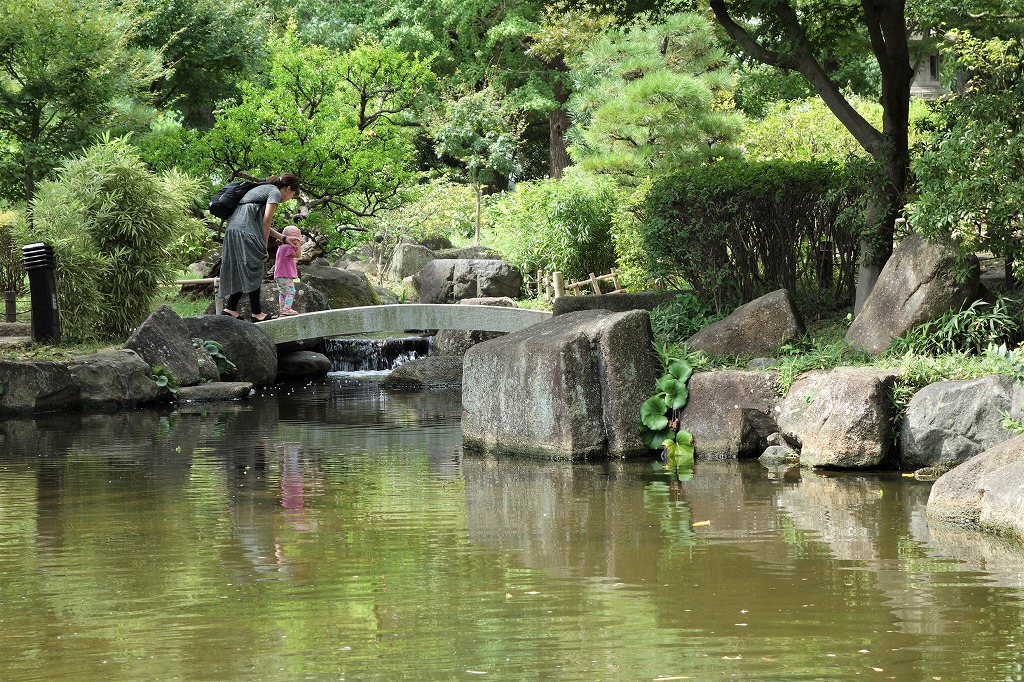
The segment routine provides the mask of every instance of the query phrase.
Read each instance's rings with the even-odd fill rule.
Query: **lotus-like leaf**
[[[666,374],[657,380],[656,385],[657,389],[660,391],[673,396],[677,391],[678,382],[672,375]]]
[[[664,400],[659,396],[652,396],[645,401],[641,406],[640,413],[641,422],[648,428],[655,431],[659,431],[665,428],[668,424],[668,418],[666,414],[668,407]]]
[[[664,442],[672,437],[672,431],[665,429],[656,431],[648,431],[643,434],[642,435],[643,440],[650,450],[655,450],[663,448]]]
[[[684,360],[675,360],[668,366],[668,372],[679,381],[685,383],[689,379],[693,372],[692,366]]]
[[[688,390],[686,386],[680,382],[677,382],[679,391],[674,395],[670,397],[669,404],[673,410],[680,410],[685,406],[688,401]]]

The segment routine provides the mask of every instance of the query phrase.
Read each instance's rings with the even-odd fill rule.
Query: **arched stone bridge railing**
[[[258,324],[276,344],[302,340],[359,334],[373,334],[389,332],[399,333],[406,330],[451,329],[504,332],[514,332],[551,318],[550,312],[508,307],[451,304],[398,304],[335,309],[308,313],[266,321]]]

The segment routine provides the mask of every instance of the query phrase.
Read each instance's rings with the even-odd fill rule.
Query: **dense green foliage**
[[[1021,104],[1024,99],[1024,47],[1020,41],[979,41],[963,34],[958,42],[961,62],[971,67],[974,75],[964,93],[937,104],[932,118],[928,121],[931,134],[913,165],[918,184],[918,195],[911,207],[910,218],[914,229],[926,235],[952,237],[960,243],[965,254],[986,251],[1014,260],[1020,252],[1020,241],[1024,233],[1021,205],[1024,194],[1024,134],[1022,130]]]
[[[160,285],[171,275],[171,248],[176,236],[196,226],[186,210],[199,187],[197,182],[175,171],[159,177],[150,172],[125,139],[113,139],[96,144],[60,166],[57,180],[42,182],[32,208],[33,237],[51,243],[56,254],[58,299],[63,334],[74,340],[111,337],[126,338],[152,311],[151,302]]]
[[[733,64],[720,45],[709,22],[694,13],[670,16],[665,23],[640,25],[611,30],[584,51],[572,72],[576,92],[568,102],[576,124],[570,131],[570,156],[586,169],[630,176],[642,176],[737,153],[730,145],[740,132],[740,117],[725,105]]]
[[[813,292],[819,296],[816,308],[827,310],[847,305],[851,301],[859,228],[859,198],[852,190],[850,174],[842,167],[826,163],[724,162],[701,168],[687,168],[661,178],[648,195],[643,233],[653,273],[681,286],[690,285],[701,299],[715,302],[717,309],[748,300],[783,287],[798,297]]]
[[[612,180],[581,173],[570,173],[560,180],[535,181],[520,184],[515,192],[507,194],[490,206],[489,223],[494,235],[494,245],[509,261],[528,274],[540,269],[562,272],[566,281],[582,279],[590,273],[605,274],[615,265],[615,254],[611,238],[612,220],[616,209],[618,194]]]
[[[67,0],[0,0],[0,168],[4,173],[1,196],[31,201],[37,181],[46,176],[67,155],[76,151],[105,129],[130,130],[144,127],[148,110],[139,110],[151,81],[160,73],[160,65],[154,54],[130,47],[135,28],[132,18],[98,5],[88,5]]]
[[[235,85],[264,61],[262,30],[269,18],[268,12],[257,5],[241,0],[220,0],[216,2],[201,0],[148,0],[144,3],[133,0],[124,0],[123,8],[128,14],[137,16],[137,28],[132,37],[132,44],[160,53],[165,68],[153,85],[156,105],[162,109],[179,112],[188,124],[207,128],[213,123],[212,114],[217,102],[236,94]]]

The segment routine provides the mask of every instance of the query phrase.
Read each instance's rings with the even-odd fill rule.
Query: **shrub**
[[[488,218],[494,237],[494,246],[507,260],[527,273],[542,269],[549,271],[561,271],[566,281],[584,278],[591,272],[601,274],[608,272],[616,263],[611,234],[613,218],[620,198],[611,180],[579,173],[567,173],[562,179],[533,181],[519,184],[514,192],[506,193],[490,206]]]
[[[865,177],[858,163],[845,166],[823,162],[720,162],[705,167],[684,168],[657,181],[647,196],[641,229],[649,257],[651,275],[674,283],[679,289],[689,285],[702,300],[713,301],[717,309],[752,299],[776,289],[786,288],[799,300],[803,291],[816,289],[829,293],[826,308],[842,308],[853,299],[860,232],[861,198],[855,178]]]
[[[991,346],[1013,346],[1022,340],[1022,312],[1024,308],[1019,300],[999,295],[993,302],[978,300],[958,311],[949,311],[939,318],[921,324],[893,341],[890,353],[897,356],[906,354],[931,355],[946,353],[981,353]]]
[[[150,314],[152,299],[161,284],[172,276],[172,243],[182,235],[196,228],[196,220],[187,214],[188,205],[201,189],[198,183],[175,171],[159,177],[148,170],[126,139],[105,139],[62,164],[56,180],[41,183],[31,209],[33,239],[45,241],[53,245],[57,262],[56,273],[62,332],[71,340],[125,337]]]
[[[0,290],[5,292],[10,291],[22,295],[27,289],[22,253],[15,236],[15,223],[18,216],[15,211],[7,211],[0,209]]]

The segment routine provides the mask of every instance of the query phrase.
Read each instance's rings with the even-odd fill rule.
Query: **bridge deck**
[[[551,318],[551,312],[493,306],[446,304],[397,304],[336,309],[308,313],[271,320],[258,324],[276,344],[292,341],[359,334],[382,333],[399,333],[409,330],[455,329],[504,332],[514,332]]]

